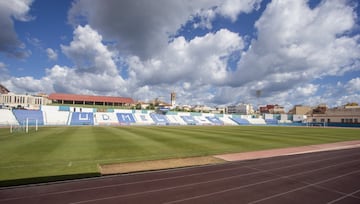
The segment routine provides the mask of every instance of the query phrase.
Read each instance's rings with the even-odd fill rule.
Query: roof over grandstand
[[[70,94],[62,93],[51,93],[48,98],[51,100],[70,101],[78,101],[97,102],[114,103],[133,104],[134,102],[135,101],[131,98],[127,97],[121,97],[105,96],[85,95]]]
[[[10,92],[6,87],[1,84],[0,85],[0,94],[6,94]]]

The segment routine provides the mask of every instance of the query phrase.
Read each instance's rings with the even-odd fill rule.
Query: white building
[[[45,105],[51,103],[47,98],[41,95],[36,96],[32,95],[24,94],[15,94],[10,92],[10,93],[0,95],[0,105],[8,107],[15,108],[35,109],[40,109],[41,105]]]
[[[252,105],[250,104],[244,104],[240,103],[240,104],[232,106],[228,106],[227,109],[227,113],[230,114],[235,114],[246,115],[250,115],[254,113],[254,110]]]

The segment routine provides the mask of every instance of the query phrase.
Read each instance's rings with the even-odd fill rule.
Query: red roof
[[[118,103],[123,103],[130,104],[134,103],[134,100],[132,98],[124,97],[120,97],[104,96],[84,95],[71,94],[57,93],[51,93],[48,98],[51,100],[55,100],[74,101],[78,101],[97,102]]]

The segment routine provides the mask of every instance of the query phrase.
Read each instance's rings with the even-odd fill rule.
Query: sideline
[[[266,158],[281,156],[293,155],[309,153],[326,151],[346,149],[360,147],[360,140],[353,141],[349,141],[332,143],[313,145],[294,147],[275,149],[264,150],[258,151],[239,153],[235,153],[218,155],[214,155],[215,158],[222,159],[226,161],[239,161]]]
[[[123,174],[139,172],[151,171],[178,168],[224,163],[228,162],[250,160],[274,157],[318,152],[344,149],[355,148],[360,147],[360,140],[356,140],[354,141],[350,141],[331,143],[304,146],[284,148],[263,150],[250,152],[236,153],[225,154],[209,156],[199,157],[194,157],[174,159],[156,160],[149,161],[133,162],[114,164],[109,164],[99,165],[99,168],[101,175]]]

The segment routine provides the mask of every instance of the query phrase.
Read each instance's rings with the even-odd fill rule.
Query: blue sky
[[[107,0],[64,0],[60,1],[36,0],[0,0],[0,24],[3,28],[0,37],[0,82],[14,93],[51,93],[55,92],[133,97],[135,100],[148,101],[159,97],[167,101],[172,91],[177,92],[177,104],[188,104],[225,105],[241,103],[266,104],[282,104],[288,109],[297,104],[310,105],[325,103],[332,107],[352,102],[360,103],[360,6],[357,0],[301,0],[297,1],[285,0],[211,0],[205,1],[131,0],[127,1]],[[261,90],[261,95],[257,97],[256,90]]]

